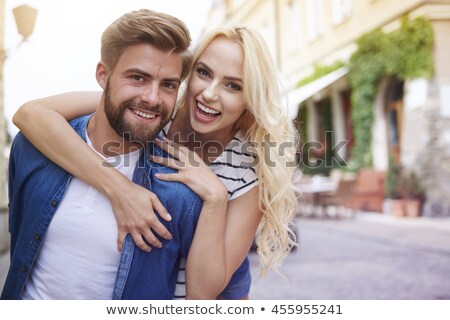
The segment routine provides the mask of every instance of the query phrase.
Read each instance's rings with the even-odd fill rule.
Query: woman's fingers
[[[194,157],[195,153],[188,148],[172,141],[170,140],[165,140],[163,141],[157,138],[154,141],[156,145],[157,145],[173,157],[180,160],[185,161],[189,158]]]
[[[158,163],[164,166],[169,167],[173,169],[180,170],[184,169],[186,167],[185,163],[179,160],[177,160],[173,158],[167,158],[158,156],[150,155],[150,159],[157,163]]]
[[[178,173],[172,173],[168,174],[156,173],[155,175],[158,179],[166,181],[173,181],[184,182],[184,176]]]
[[[163,141],[157,138],[155,138],[154,143],[163,150],[172,156],[178,159],[180,155],[181,151],[177,153],[177,149],[173,146],[171,141],[167,140]]]

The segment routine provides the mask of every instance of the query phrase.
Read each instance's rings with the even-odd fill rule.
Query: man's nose
[[[141,101],[148,103],[150,106],[154,106],[161,105],[162,102],[161,97],[160,91],[160,87],[158,83],[152,83],[147,86],[144,89],[141,95]]]

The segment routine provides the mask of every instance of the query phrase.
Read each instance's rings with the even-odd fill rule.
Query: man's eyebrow
[[[132,68],[128,69],[123,73],[127,74],[136,73],[149,78],[153,78],[154,77],[150,74],[138,68]],[[173,78],[164,78],[163,81],[175,82],[179,84],[181,83],[181,79],[177,77]]]
[[[153,77],[148,73],[138,68],[131,68],[126,70],[125,70],[124,74],[137,73],[141,75],[147,77],[151,77],[149,78]]]
[[[164,78],[163,81],[170,82],[175,82],[179,84],[181,83],[181,79],[179,78]]]

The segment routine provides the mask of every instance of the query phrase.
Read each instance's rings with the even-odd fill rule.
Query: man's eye
[[[132,79],[137,81],[142,82],[145,80],[143,76],[139,75],[132,75],[131,77]]]
[[[167,83],[163,83],[163,86],[166,88],[173,89],[177,89],[177,85],[175,83],[169,82],[165,82]]]
[[[239,84],[233,83],[228,83],[226,86],[232,90],[236,91],[240,91],[241,90],[241,86]]]

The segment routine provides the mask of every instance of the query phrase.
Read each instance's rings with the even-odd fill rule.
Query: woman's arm
[[[196,230],[194,239],[190,250],[186,268],[186,275],[187,295],[188,299],[215,299],[225,289],[234,273],[242,263],[248,254],[262,216],[257,204],[258,202],[258,187],[255,187],[243,195],[229,202],[227,207],[225,220],[225,232],[224,239],[217,239],[218,236],[213,234],[210,230],[214,223],[218,223],[217,218],[218,213],[215,209],[207,213],[202,210]],[[214,260],[214,255],[218,255],[214,246],[215,243],[220,243],[220,241],[224,242],[224,250],[223,267],[218,266]],[[221,285],[213,280],[218,277],[222,273],[223,280]]]
[[[243,195],[227,203],[227,190],[220,180],[203,162],[198,155],[184,147],[179,146],[173,143],[164,143],[160,141],[155,142],[172,155],[178,155],[178,159],[172,159],[153,157],[153,160],[178,170],[180,172],[173,174],[161,174],[156,177],[168,181],[179,181],[184,183],[200,196],[204,201],[187,261],[186,270],[187,299],[214,299],[225,289],[234,273],[244,260],[249,251],[262,215],[258,207],[258,187],[255,187]]]
[[[126,234],[131,233],[137,246],[146,251],[152,249],[143,241],[142,236],[151,244],[158,248],[162,245],[153,234],[148,226],[165,238],[170,239],[170,233],[151,213],[154,207],[164,219],[170,220],[170,216],[154,194],[147,190],[131,182],[118,171],[109,166],[105,166],[106,162],[91,149],[87,145],[70,126],[66,121],[95,111],[100,100],[101,92],[73,92],[35,100],[24,104],[16,113],[13,118],[14,123],[30,141],[31,143],[51,160],[70,173],[89,184],[107,196],[111,202],[118,226],[118,247],[120,251]]]

